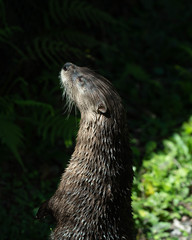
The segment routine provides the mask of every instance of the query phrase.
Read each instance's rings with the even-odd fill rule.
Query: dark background
[[[122,97],[127,113],[134,157],[134,163],[138,173],[142,166],[142,160],[150,151],[162,148],[162,140],[170,136],[192,114],[192,17],[192,6],[191,1],[173,0],[154,1],[150,0],[111,1],[51,0],[44,1],[30,0],[10,1],[0,0],[0,52],[1,64],[0,99],[0,136],[1,142],[0,149],[1,155],[0,208],[0,239],[6,240],[11,239],[45,239],[49,233],[50,223],[37,222],[33,219],[40,203],[53,194],[63,170],[73,151],[76,133],[78,128],[79,114],[75,117],[74,111],[67,119],[64,110],[64,104],[58,76],[62,65],[66,62],[72,62],[78,65],[89,67],[111,80]]]

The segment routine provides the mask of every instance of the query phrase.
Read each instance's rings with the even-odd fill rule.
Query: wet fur
[[[68,71],[61,70],[61,80],[70,104],[75,103],[81,112],[81,117],[80,126],[76,142],[76,146],[74,152],[71,157],[69,164],[62,176],[59,186],[55,193],[39,210],[37,217],[40,218],[51,212],[57,223],[56,227],[51,235],[51,240],[62,240],[66,239],[77,240],[119,240],[121,239],[130,240],[134,239],[133,234],[133,226],[131,202],[131,191],[133,175],[131,155],[126,124],[125,112],[120,97],[114,89],[109,81],[86,68],[83,68],[72,65]],[[78,80],[83,77],[83,82]]]

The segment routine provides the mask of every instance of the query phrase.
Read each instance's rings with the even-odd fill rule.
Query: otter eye
[[[78,77],[78,79],[79,83],[83,84],[85,81],[86,80],[82,77]]]

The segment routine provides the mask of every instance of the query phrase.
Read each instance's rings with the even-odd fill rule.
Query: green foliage
[[[26,106],[37,107],[41,107],[44,112],[47,113],[47,109],[48,110],[50,115],[52,116],[54,115],[54,111],[52,106],[48,104],[44,103],[31,100],[15,100],[15,103],[21,106]]]
[[[137,227],[143,230],[148,229],[146,235],[148,239],[162,239],[169,236],[169,233],[173,219],[181,219],[182,216],[187,216],[192,217],[191,205],[192,199],[190,192],[192,184],[192,163],[191,165],[192,157],[192,116],[188,122],[184,123],[179,133],[175,133],[170,139],[164,141],[163,150],[156,153],[151,153],[149,158],[143,161],[143,167],[140,174],[135,177],[135,186],[133,194],[133,205]]]
[[[17,121],[29,125],[36,128],[36,134],[41,137],[43,141],[47,141],[49,139],[52,146],[58,138],[62,138],[64,143],[65,143],[66,147],[70,147],[72,145],[72,141],[76,134],[78,125],[78,121],[73,117],[66,119],[60,115],[62,113],[56,113],[52,106],[49,104],[32,100],[24,100],[18,99],[11,103],[6,101],[3,97],[0,102],[0,103],[4,108],[5,112],[0,115],[0,138],[3,144],[6,144],[9,149],[11,150],[15,157],[18,161],[23,169],[26,170],[23,162],[19,153],[19,147],[24,147],[23,141],[24,137],[23,131],[19,125],[15,124],[15,119],[14,119],[16,108],[20,107],[20,115],[16,117]],[[28,110],[30,108],[32,112],[28,117],[21,115],[23,114],[25,115]],[[6,109],[6,104],[8,106]]]
[[[25,168],[22,160],[19,153],[18,148],[22,143],[23,145],[23,134],[21,128],[12,122],[12,120],[11,120],[4,115],[2,113],[0,116],[0,138],[3,144],[6,144],[8,148],[9,148],[24,170],[25,170]]]
[[[0,239],[46,239],[51,225],[34,221],[33,217],[40,203],[52,195],[56,188],[60,176],[72,153],[80,115],[74,116],[74,111],[68,119],[63,112],[62,92],[58,77],[61,67],[67,60],[81,66],[88,66],[112,80],[122,97],[126,107],[133,146],[134,162],[138,184],[134,197],[138,199],[138,208],[140,212],[135,215],[138,228],[142,228],[150,237],[155,231],[168,240],[167,233],[174,214],[179,218],[184,212],[183,204],[189,204],[182,201],[178,196],[179,181],[188,178],[191,170],[190,165],[187,170],[180,161],[189,161],[191,145],[189,138],[191,131],[191,123],[184,123],[182,134],[175,134],[171,141],[168,137],[192,114],[192,95],[191,50],[192,24],[191,20],[192,10],[190,1],[151,1],[147,0],[131,1],[125,3],[108,1],[55,0],[41,1],[36,0],[20,1],[12,0],[11,5],[6,0],[0,0],[0,39],[1,61],[0,106],[0,141],[1,162],[0,173],[3,180],[1,181],[0,218],[4,220],[1,226]],[[167,150],[158,154],[150,155],[154,151],[158,151],[164,139],[168,139],[164,144]],[[156,200],[160,208],[154,207],[156,213],[152,211],[147,200],[149,196],[153,205]],[[170,170],[172,178],[177,181],[172,183],[170,178],[160,170],[159,164],[166,171]],[[187,185],[182,185],[183,195],[188,200]],[[145,179],[144,188],[140,189],[140,179]],[[151,176],[147,169],[154,174],[155,178],[152,185]],[[172,155],[179,156],[174,165]],[[142,158],[150,160],[144,162],[144,170],[142,170]],[[142,216],[148,213],[149,220]],[[165,163],[156,163],[156,159]],[[168,179],[165,185],[163,178]],[[180,160],[182,154],[184,160]],[[155,193],[150,195],[150,191]]]
[[[45,119],[41,121],[40,125],[39,123],[38,131],[41,136],[42,133],[43,140],[45,140],[50,137],[50,140],[52,144],[54,144],[57,138],[62,137],[66,146],[66,147],[70,147],[72,145],[72,141],[73,139],[76,135],[78,127],[78,123],[79,121],[75,118],[71,116],[66,119],[64,119],[60,116],[58,115],[53,117],[51,116],[44,116]]]
[[[58,24],[63,23],[67,23],[71,18],[72,20],[77,19],[84,22],[89,26],[92,24],[98,26],[98,24],[102,24],[106,22],[108,22],[112,24],[116,23],[115,19],[109,14],[108,13],[96,8],[92,5],[85,1],[80,1],[76,0],[72,1],[68,0],[64,1],[58,1],[50,0],[49,3],[49,10],[51,14],[52,19]]]

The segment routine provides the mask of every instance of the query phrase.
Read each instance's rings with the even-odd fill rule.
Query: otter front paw
[[[42,203],[35,217],[35,219],[40,219],[45,218],[48,214],[49,216],[50,210],[48,208],[48,201],[46,201]]]

